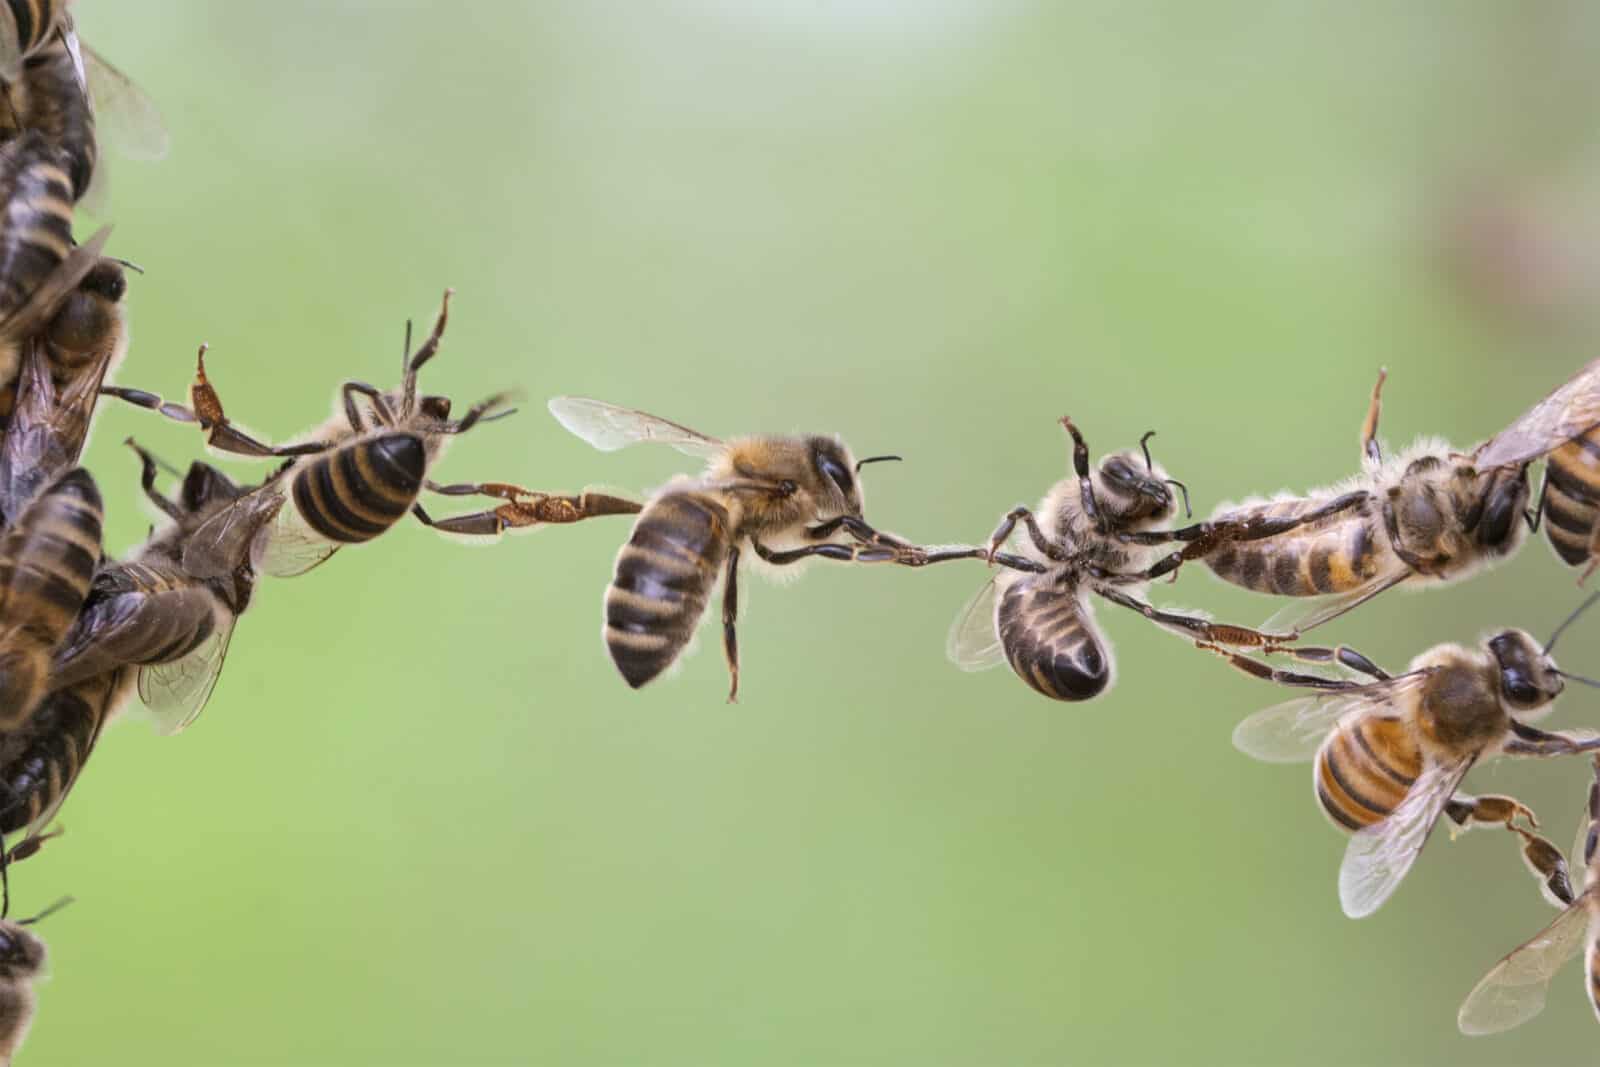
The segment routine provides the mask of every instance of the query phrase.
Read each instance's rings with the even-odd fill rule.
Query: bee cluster
[[[96,109],[117,114],[135,154],[160,155],[165,134],[144,96],[79,42],[62,0],[5,0],[0,9],[0,418],[0,1056],[8,1060],[26,1029],[45,948],[28,920],[8,920],[10,866],[37,854],[106,724],[135,691],[162,731],[178,732],[198,717],[217,682],[234,627],[255,596],[258,578],[302,575],[345,546],[374,540],[409,516],[443,533],[475,538],[604,516],[635,515],[604,595],[603,643],[623,680],[635,689],[662,675],[684,653],[718,586],[730,701],[739,696],[738,602],[741,567],[785,568],[814,559],[917,567],[981,560],[990,577],[951,627],[947,655],[963,670],[1006,664],[1026,686],[1050,700],[1085,701],[1114,684],[1114,652],[1094,621],[1097,600],[1135,612],[1266,683],[1307,692],[1248,718],[1235,730],[1235,746],[1263,761],[1312,761],[1317,801],[1332,824],[1351,835],[1338,884],[1347,915],[1371,915],[1398,887],[1437,823],[1506,829],[1559,917],[1485,976],[1461,1009],[1460,1028],[1471,1034],[1508,1028],[1536,1014],[1557,968],[1587,944],[1586,991],[1600,1014],[1600,734],[1534,727],[1571,679],[1551,658],[1557,636],[1600,596],[1588,598],[1542,643],[1523,630],[1500,630],[1474,648],[1439,644],[1393,675],[1353,648],[1307,644],[1308,632],[1389,589],[1458,581],[1511,556],[1540,525],[1559,561],[1589,574],[1600,561],[1600,360],[1468,453],[1435,441],[1389,456],[1378,440],[1382,372],[1361,425],[1361,472],[1338,488],[1222,506],[1206,521],[1191,522],[1187,489],[1154,462],[1148,438],[1095,464],[1082,431],[1066,417],[1071,470],[1035,507],[1010,509],[985,544],[919,545],[865,520],[861,467],[898,456],[855,457],[839,437],[823,435],[712,437],[658,416],[585,398],[555,397],[548,408],[561,424],[602,452],[653,441],[707,461],[701,474],[676,477],[641,501],[598,492],[548,493],[505,482],[437,483],[428,476],[451,438],[509,413],[510,394],[495,394],[457,414],[449,397],[421,393],[418,374],[439,352],[449,316],[448,290],[431,333],[413,349],[409,324],[398,386],[343,382],[334,418],[293,444],[262,442],[231,421],[199,355],[187,405],[106,381],[127,347],[122,306],[128,263],[104,256],[108,230],[75,244],[73,211],[98,185]],[[142,492],[168,521],[119,559],[102,547],[103,497],[79,459],[98,400],[106,396],[198,428],[213,450],[277,462],[259,482],[241,485],[204,461],[178,471],[136,445]],[[1544,758],[1588,754],[1595,762],[1580,845],[1581,885],[1526,805],[1507,795],[1471,796],[1460,789],[1473,766],[1497,755]],[[1152,605],[1145,590],[1192,562],[1243,588],[1286,598],[1293,605],[1259,628]],[[421,502],[422,493],[492,500],[484,510],[436,518]],[[1542,460],[1545,478],[1535,499],[1529,472]],[[173,496],[157,486],[164,470],[180,479]]]

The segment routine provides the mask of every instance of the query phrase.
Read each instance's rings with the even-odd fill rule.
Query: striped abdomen
[[[1600,517],[1600,427],[1550,452],[1547,460],[1543,498],[1543,521],[1547,539],[1558,558],[1570,566],[1578,566],[1589,561],[1597,522]]]
[[[1585,956],[1585,990],[1597,1019],[1600,1019],[1600,915],[1597,915],[1594,905],[1590,905],[1591,909]]]
[[[43,693],[51,655],[72,626],[88,592],[101,551],[102,502],[89,472],[77,467],[35,497],[0,541],[0,728],[20,723]]]
[[[292,496],[300,517],[315,531],[332,542],[361,543],[381,535],[406,515],[416,502],[425,473],[427,461],[422,438],[408,432],[386,432],[375,436],[357,439],[301,462],[292,480]]]
[[[67,0],[4,0],[4,9],[0,11],[0,18],[7,18],[15,29],[15,38],[20,56],[28,56],[51,38],[53,32],[65,13]]]
[[[1345,592],[1360,587],[1379,575],[1387,550],[1386,536],[1364,507],[1351,510],[1283,533],[1257,540],[1226,543],[1204,558],[1206,565],[1223,580],[1259,592],[1288,596],[1314,596]],[[1320,500],[1284,500],[1218,517],[1234,519],[1257,515],[1288,517],[1322,504]]]
[[[996,627],[1005,655],[1015,674],[1037,691],[1052,699],[1075,701],[1090,699],[1106,689],[1113,673],[1109,647],[1097,634],[1080,589],[1073,585],[1063,584],[1057,576],[1047,575],[1014,581],[1001,593],[996,606]]]
[[[1334,730],[1323,744],[1316,757],[1315,784],[1318,801],[1333,823],[1351,832],[1385,819],[1400,804],[1422,770],[1422,754],[1403,721],[1393,715],[1364,715]]]
[[[65,260],[72,247],[71,224],[73,209],[73,189],[63,154],[44,140],[39,133],[29,131],[0,148],[0,193],[4,198],[0,213],[0,321],[20,309],[41,282]]]
[[[88,757],[118,695],[126,692],[125,672],[113,672],[51,693],[23,724],[0,738],[0,821],[0,833],[7,834],[27,828],[51,817],[74,783]]]
[[[56,653],[51,669],[53,686],[69,686],[125,666],[144,666],[174,662],[198,648],[216,630],[218,610],[229,610],[211,584],[193,579],[176,564],[160,560],[148,562],[131,561],[112,564],[100,570],[79,616]]]
[[[664,671],[688,644],[731,543],[730,515],[723,505],[710,496],[691,492],[668,492],[650,501],[639,515],[629,539],[617,557],[613,580],[606,593],[604,637],[613,660],[628,685],[637,689]]]
[[[81,198],[88,188],[97,156],[94,119],[86,87],[80,80],[78,61],[69,47],[65,32],[53,35],[27,58],[21,78],[14,91],[20,124],[24,130],[36,130],[63,154],[72,185],[73,201]]]

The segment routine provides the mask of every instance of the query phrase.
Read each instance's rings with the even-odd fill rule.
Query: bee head
[[[1174,500],[1164,470],[1132,451],[1110,455],[1104,459],[1097,471],[1095,499],[1102,511],[1116,523],[1128,523],[1165,520],[1174,513]]]
[[[1526,712],[1543,706],[1555,699],[1564,689],[1565,680],[1552,659],[1526,631],[1512,629],[1500,632],[1489,639],[1487,645],[1498,666],[1500,693],[1511,710]]]
[[[860,516],[864,507],[860,484],[856,474],[858,466],[847,446],[837,437],[812,436],[806,440],[813,485],[809,487],[814,495],[818,514]]]
[[[115,260],[101,259],[65,299],[47,328],[47,338],[59,356],[66,356],[65,362],[76,365],[103,348],[107,340],[117,334],[121,314],[119,305],[126,292],[126,277],[122,266]]]
[[[27,977],[38,973],[43,967],[46,953],[43,941],[23,928],[17,922],[0,922],[0,973],[10,977]]]
[[[180,491],[180,504],[184,512],[192,515],[202,513],[214,506],[232,501],[240,495],[240,488],[220,470],[204,462],[194,461],[185,476]]]

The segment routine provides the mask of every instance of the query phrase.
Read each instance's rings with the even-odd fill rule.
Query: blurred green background
[[[1037,499],[1067,468],[1059,415],[1073,414],[1098,452],[1129,446],[1143,431],[1202,511],[1249,493],[1328,483],[1356,470],[1358,426],[1377,366],[1389,366],[1385,436],[1486,437],[1592,356],[1599,20],[1586,4],[1059,4],[891,0],[673,3],[83,3],[80,32],[159,100],[174,141],[169,160],[116,167],[113,248],[147,269],[132,285],[133,346],[117,381],[182,396],[199,341],[234,416],[277,439],[324,418],[339,379],[393,380],[404,319],[430,322],[445,285],[459,292],[444,349],[425,381],[465,403],[512,384],[528,391],[524,414],[466,436],[439,469],[445,479],[648,489],[689,462],[669,450],[595,453],[542,413],[548,394],[592,394],[721,433],[821,429],[909,462],[870,470],[869,517],[922,541],[981,539],[1010,505]],[[1116,691],[1090,705],[1053,705],[1003,671],[964,676],[942,656],[946,625],[983,578],[981,565],[914,571],[820,565],[789,589],[746,584],[743,701],[730,707],[714,633],[676,676],[634,694],[616,677],[598,638],[601,597],[625,522],[549,530],[472,551],[411,524],[300,579],[261,587],[206,716],[185,735],[163,740],[132,719],[111,730],[62,816],[71,833],[16,873],[19,912],[78,896],[44,927],[53,961],[26,1063],[1525,1063],[1581,1060],[1597,1036],[1576,965],[1559,975],[1544,1016],[1499,1039],[1459,1037],[1454,1011],[1484,968],[1550,918],[1505,834],[1439,837],[1388,908],[1360,924],[1340,916],[1334,883],[1343,841],[1313,806],[1307,769],[1251,764],[1228,745],[1237,719],[1285,697],[1110,606],[1098,613],[1120,661]],[[1577,601],[1572,576],[1539,545],[1463,587],[1384,599],[1324,630],[1394,667],[1429,645],[1515,624],[1543,633]],[[132,546],[147,530],[128,433],[178,462],[199,454],[196,434],[132,409],[106,408],[88,457],[108,496],[110,545]],[[1472,784],[1519,794],[1568,842],[1589,772],[1570,761],[1484,767]],[[1152,596],[1254,623],[1274,607],[1196,572]],[[1600,673],[1600,618],[1563,645],[1569,668]],[[1563,699],[1550,725],[1596,725],[1600,701],[1580,689]]]

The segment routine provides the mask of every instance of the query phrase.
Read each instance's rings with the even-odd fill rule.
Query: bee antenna
[[[1559,670],[1555,672],[1563,678],[1567,680],[1577,682],[1595,688],[1600,688],[1600,681],[1563,671]]]
[[[60,898],[32,917],[18,921],[18,925],[30,925],[34,924],[75,902],[75,898],[69,895]]]
[[[1156,431],[1152,430],[1146,432],[1140,439],[1140,446],[1146,462],[1147,468],[1147,472],[1153,472],[1153,463],[1147,442],[1152,437],[1156,435]]]
[[[1186,518],[1192,518],[1192,510],[1190,506],[1189,495],[1186,486],[1182,482],[1175,479],[1166,479],[1164,484],[1174,485],[1180,490],[1183,499]]]
[[[159,457],[150,452],[137,443],[135,439],[130,436],[123,442],[131,448],[142,458],[146,458],[168,473],[178,477],[183,477],[184,473]]]
[[[858,461],[855,466],[855,471],[859,474],[860,467],[866,464],[870,463],[886,461],[903,461],[903,457],[898,455],[881,455],[864,458]]]
[[[108,257],[113,261],[124,267],[142,275],[145,273],[144,269],[134,262],[124,259],[116,257]]]
[[[1566,629],[1600,598],[1600,592],[1596,592],[1585,599],[1554,631],[1544,647],[1543,653],[1547,655],[1552,651],[1558,639]]]

